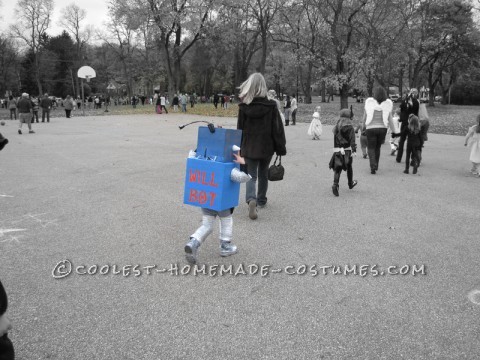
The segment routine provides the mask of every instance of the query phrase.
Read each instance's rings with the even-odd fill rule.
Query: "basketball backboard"
[[[81,78],[87,79],[87,81],[92,78],[96,77],[96,73],[94,69],[89,66],[83,66],[78,70],[77,75],[80,79]]]

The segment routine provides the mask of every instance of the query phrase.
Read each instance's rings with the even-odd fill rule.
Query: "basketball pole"
[[[81,78],[82,95],[82,104],[83,116],[85,116],[85,106],[84,93],[83,78]]]

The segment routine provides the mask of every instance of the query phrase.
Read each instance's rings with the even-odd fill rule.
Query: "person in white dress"
[[[317,106],[312,116],[312,120],[308,130],[307,134],[312,137],[313,140],[319,140],[321,135],[323,131],[322,124],[320,120],[320,115],[321,107]]]
[[[471,147],[470,157],[469,159],[472,163],[473,166],[471,171],[473,175],[480,177],[480,115],[478,115],[476,119],[477,124],[469,128],[469,130],[465,138],[465,146],[470,145]]]

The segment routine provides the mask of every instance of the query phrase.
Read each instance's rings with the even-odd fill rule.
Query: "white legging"
[[[213,226],[215,219],[217,215],[209,215],[203,214],[202,220],[202,224],[191,236],[198,240],[201,244],[213,231]],[[233,228],[233,218],[231,214],[227,215],[229,216],[221,217],[219,216],[220,220],[219,227],[220,233],[219,238],[221,241],[230,242],[232,238]]]

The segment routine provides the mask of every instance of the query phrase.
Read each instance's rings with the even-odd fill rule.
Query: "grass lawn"
[[[480,112],[480,106],[464,106],[435,104],[434,107],[427,107],[430,119],[430,133],[457,135],[466,135],[469,127],[475,124],[475,118]],[[297,119],[298,123],[305,122],[309,123],[316,106],[321,106],[321,120],[323,124],[333,125],[337,121],[340,108],[339,96],[329,103],[321,103],[320,99],[317,95],[313,100],[313,104],[306,104],[300,103],[297,112]],[[107,113],[104,108],[98,110],[88,109],[84,112],[86,116],[99,116],[122,115],[143,114],[154,113],[156,108],[152,105],[139,105],[135,108],[129,105],[120,105],[118,106],[110,106]],[[208,116],[231,117],[236,117],[238,112],[238,104],[230,104],[227,110],[221,109],[220,104],[216,110],[212,104],[204,104],[198,103],[192,109],[189,104],[187,107],[187,114],[192,114]],[[363,114],[363,103],[358,103],[353,99],[349,99],[349,104],[353,105],[353,110],[356,122],[360,120]],[[51,117],[65,117],[65,113],[64,108],[60,107],[51,111]],[[0,109],[0,119],[5,120],[10,118],[8,109]],[[76,110],[71,112],[74,117],[83,115],[82,110]],[[400,105],[396,102],[395,108]],[[38,114],[41,118],[41,109]]]

